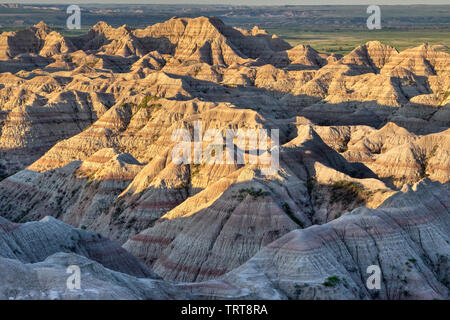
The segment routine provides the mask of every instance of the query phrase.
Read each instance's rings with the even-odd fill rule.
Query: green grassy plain
[[[104,21],[115,27],[127,24],[133,27],[144,28],[148,25],[167,20],[174,16],[195,17],[203,15],[220,17],[227,24],[249,29],[256,25],[270,33],[275,33],[293,45],[306,44],[322,52],[346,54],[359,45],[371,40],[377,40],[395,47],[401,51],[409,47],[417,46],[425,42],[434,45],[439,45],[443,51],[450,53],[450,5],[435,5],[381,6],[382,20],[382,30],[370,30],[366,29],[367,6],[349,5],[299,6],[248,6],[200,5],[102,4],[82,4],[82,30],[67,30],[66,25],[67,16],[66,11],[67,5],[21,5],[17,7],[0,4],[0,32],[19,30],[43,20],[52,28],[65,36],[77,36],[85,33],[99,21]]]
[[[331,53],[344,54],[348,53],[356,47],[369,41],[376,40],[394,47],[401,51],[410,47],[418,46],[425,42],[434,45],[441,46],[441,50],[450,53],[450,27],[448,28],[413,30],[394,30],[390,29],[372,30],[311,30],[296,28],[271,28],[266,30],[272,34],[276,34],[288,42],[293,46],[300,44],[309,45],[318,51]]]

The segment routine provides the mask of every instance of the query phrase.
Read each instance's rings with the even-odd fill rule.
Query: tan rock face
[[[140,30],[125,26],[114,28],[100,21],[86,35],[68,39],[51,30],[43,22],[30,29],[0,35],[0,80],[0,215],[16,223],[42,219],[49,215],[77,227],[91,230],[118,241],[130,252],[166,279],[181,281],[210,281],[228,273],[229,279],[237,279],[239,267],[253,268],[255,254],[276,266],[279,258],[265,257],[272,244],[287,238],[303,247],[304,237],[331,259],[333,251],[344,246],[334,234],[348,227],[358,235],[362,230],[351,223],[372,224],[381,235],[388,234],[408,242],[411,235],[382,224],[404,206],[394,195],[406,184],[414,184],[426,178],[447,185],[450,175],[449,152],[450,100],[449,55],[427,45],[399,52],[394,48],[372,40],[343,57],[332,56],[302,45],[292,48],[286,42],[259,29],[245,30],[228,26],[216,18],[199,17],[194,19],[176,18]],[[177,143],[171,136],[178,129],[184,129],[192,135],[199,120],[202,133],[214,128],[224,136],[231,130],[279,130],[279,170],[273,175],[262,175],[264,165],[232,161],[228,163],[173,163],[172,152]],[[346,277],[350,287],[331,292],[319,284],[323,279],[314,273],[313,289],[296,288],[270,283],[265,293],[252,293],[251,298],[277,292],[276,297],[309,298],[339,297],[350,298],[369,295],[354,276]],[[441,279],[420,268],[420,276],[431,281],[428,293],[416,286],[417,297],[442,297]],[[422,182],[424,192],[442,199],[444,190],[431,182]],[[231,147],[217,141],[224,151],[243,150],[248,161],[251,149],[232,140]],[[431,206],[426,198],[416,205],[428,207],[432,215],[444,209]],[[207,140],[200,147],[206,158],[212,156]],[[296,259],[274,250],[274,256],[297,263]],[[379,241],[387,250],[392,248],[400,252],[395,243]],[[383,298],[405,298],[386,289]],[[369,221],[367,212],[382,217],[380,222]],[[330,241],[329,248],[316,239],[322,236]],[[347,266],[349,257],[332,258]],[[361,237],[364,246],[370,246],[368,238]],[[354,209],[354,214],[340,215]],[[241,290],[237,284],[233,292]]]
[[[0,59],[4,60],[13,58],[21,54],[28,53],[34,53],[46,57],[52,56],[58,54],[72,52],[75,48],[71,42],[71,41],[63,37],[58,33],[50,29],[44,22],[40,22],[40,23],[29,29],[18,31],[19,32],[3,33],[0,37]]]
[[[269,196],[268,187],[258,181],[247,182],[244,173],[220,180],[205,190],[190,198],[163,216],[155,226],[135,236],[125,244],[125,248],[140,258],[165,278],[181,281],[197,281],[214,278],[242,264],[254,254],[263,246],[289,231],[299,227],[283,210],[274,195]],[[308,219],[303,213],[302,219],[306,224]],[[280,193],[286,192],[278,185]],[[185,250],[187,246],[191,250]]]

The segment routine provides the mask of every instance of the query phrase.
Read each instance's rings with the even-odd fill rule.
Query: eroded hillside
[[[116,29],[101,21],[83,36],[67,38],[52,30],[43,22],[29,29],[0,34],[0,180],[0,215],[13,222],[10,226],[51,216],[75,227],[97,232],[122,244],[124,248],[166,280],[203,283],[224,276],[229,284],[242,276],[263,268],[266,274],[279,274],[280,280],[271,278],[265,293],[250,293],[249,297],[266,297],[273,285],[279,298],[371,298],[347,267],[355,252],[337,255],[336,248],[359,246],[340,238],[339,232],[349,224],[366,224],[384,236],[393,234],[409,243],[416,257],[421,249],[415,234],[401,224],[392,230],[383,224],[401,214],[414,222],[415,214],[430,220],[436,214],[448,216],[448,184],[450,173],[450,55],[426,44],[399,52],[394,48],[376,41],[370,41],[344,56],[323,53],[302,45],[293,48],[283,40],[256,27],[250,30],[231,27],[216,18],[199,17],[194,19],[177,18],[142,29],[134,29],[125,25]],[[172,152],[178,143],[172,136],[180,128],[189,132],[215,130],[224,136],[231,130],[279,130],[279,148],[268,150],[267,154],[278,155],[279,166],[275,172],[265,174],[268,165],[251,162],[251,146],[243,145],[244,161],[208,162],[206,158],[217,155],[208,149],[211,139],[201,145],[202,162],[175,163]],[[275,262],[253,265],[284,253],[277,249],[287,238],[295,246],[319,246],[318,236],[334,242],[321,249],[337,263],[333,270],[351,282],[337,294],[310,288],[301,281],[286,287],[272,284],[295,275],[292,269],[274,271]],[[444,297],[449,278],[441,275],[442,263],[425,261],[418,270],[430,287],[409,297]],[[422,184],[440,199],[443,207],[436,208],[426,199],[419,201],[428,211],[417,213],[402,208],[412,197],[409,185],[421,182],[416,193],[421,197]],[[230,144],[214,141],[226,153],[241,147],[233,138]],[[409,298],[392,289],[385,287],[382,298]],[[385,240],[377,248],[382,251],[395,245]],[[440,252],[444,260],[449,258],[448,242]],[[406,200],[396,200],[401,189]],[[434,251],[431,245],[425,255],[431,257]],[[213,295],[227,295],[218,289]]]

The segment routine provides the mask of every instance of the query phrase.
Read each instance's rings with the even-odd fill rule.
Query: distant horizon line
[[[240,7],[303,7],[310,6],[308,7],[331,6],[365,6],[369,5],[369,2],[365,3],[360,3],[328,4],[281,4],[277,5],[271,4],[231,4],[223,3],[219,4],[205,3],[159,3],[129,2],[120,0],[119,2],[95,2],[75,1],[71,1],[72,4],[93,5],[150,5],[173,6],[202,6],[223,7],[227,6]],[[377,3],[374,5],[385,6],[450,6],[450,4],[444,3],[392,3]],[[50,2],[38,2],[29,0],[31,1],[18,2],[16,1],[7,2],[0,2],[0,4],[36,5],[57,5],[66,6],[68,3]]]

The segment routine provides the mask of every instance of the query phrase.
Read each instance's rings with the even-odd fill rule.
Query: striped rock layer
[[[292,256],[272,259],[267,252],[278,252],[271,246],[304,237],[324,253],[320,274],[307,273],[292,285],[266,281],[276,297],[303,298],[375,298],[350,271],[352,265],[363,276],[365,264],[359,264],[360,248],[378,245],[362,237],[348,245],[334,228],[346,228],[358,234],[363,232],[352,224],[354,219],[364,224],[373,217],[374,228],[381,234],[396,234],[398,241],[379,243],[376,253],[399,252],[398,243],[417,253],[412,258],[420,265],[415,286],[408,277],[409,288],[389,278],[394,287],[385,288],[378,294],[386,298],[445,297],[445,282],[431,248],[420,257],[416,236],[387,223],[386,212],[396,221],[394,206],[412,212],[405,223],[422,219],[413,206],[412,191],[400,197],[397,192],[427,178],[445,186],[449,183],[450,72],[449,55],[428,44],[402,51],[376,41],[370,41],[344,56],[322,53],[302,44],[294,48],[279,38],[257,28],[246,30],[229,26],[215,18],[175,18],[140,30],[125,26],[114,28],[101,21],[83,35],[68,39],[42,23],[25,30],[0,35],[0,215],[12,221],[9,225],[40,220],[50,216],[78,228],[91,230],[117,241],[136,257],[166,280],[203,283],[224,277],[239,277],[235,271],[242,267],[257,270],[252,259],[266,255],[264,268],[287,261],[285,283],[299,271],[292,266],[300,262]],[[177,164],[172,160],[172,152],[177,143],[171,135],[180,128],[193,135],[199,122],[203,133],[213,129],[226,136],[227,132],[241,130],[279,130],[279,169],[275,174],[264,175],[265,164],[251,163],[252,147],[240,145],[235,138],[228,147],[224,141],[213,141],[224,152],[243,151],[246,162],[208,163],[204,160],[213,156],[206,140],[200,148],[204,156],[202,161]],[[426,180],[416,187],[431,198],[416,197],[420,208],[431,218],[444,210],[428,201],[445,196],[442,188]],[[127,271],[79,251],[64,251],[57,240],[54,249],[30,261],[10,253],[7,258],[35,264],[59,251],[74,252],[116,271]],[[217,296],[239,292],[245,298],[246,290],[228,282],[229,293],[214,291]],[[347,286],[326,287],[321,284],[335,275]],[[400,272],[382,265],[384,272],[404,279]],[[323,236],[334,248],[325,250],[318,238]],[[371,251],[367,250],[363,263],[376,261]],[[333,259],[333,265],[344,267],[331,270],[325,264]],[[344,254],[344,246],[355,246],[354,251]],[[56,231],[63,226],[48,218]],[[267,273],[283,273],[281,269],[267,269]],[[207,282],[211,289],[224,284]],[[305,288],[309,276],[314,286]],[[449,230],[439,229],[445,239]],[[436,244],[436,252],[447,252]]]

